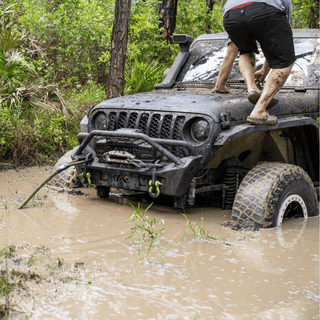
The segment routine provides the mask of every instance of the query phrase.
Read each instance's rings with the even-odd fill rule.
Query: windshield
[[[217,78],[222,61],[226,53],[228,39],[207,39],[196,41],[192,47],[187,61],[180,73],[177,80],[181,82],[199,82],[210,81],[215,82]],[[318,82],[320,74],[319,70],[320,50],[320,40],[316,38],[296,38],[294,40],[296,59],[290,75],[286,81],[285,86],[315,86]],[[243,80],[238,64],[239,56],[237,56],[230,75],[227,81],[239,81]],[[260,53],[256,55],[256,70],[260,70],[264,61],[264,55],[259,47]]]

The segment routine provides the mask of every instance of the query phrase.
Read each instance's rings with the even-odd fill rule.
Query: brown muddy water
[[[6,262],[9,269],[30,276],[26,281],[28,289],[19,293],[16,289],[11,295],[12,318],[31,319],[256,319],[319,319],[319,217],[284,221],[283,227],[255,232],[234,231],[221,225],[230,219],[231,212],[207,207],[188,210],[187,215],[192,224],[203,219],[203,228],[211,234],[220,237],[227,241],[194,239],[191,233],[183,234],[186,221],[180,211],[164,205],[153,205],[146,213],[149,219],[164,220],[164,226],[158,225],[158,229],[165,228],[156,245],[152,247],[146,260],[147,246],[141,248],[139,261],[137,243],[126,239],[135,223],[126,221],[133,212],[129,202],[114,194],[108,199],[97,198],[94,188],[80,190],[86,195],[76,195],[45,188],[22,210],[15,209],[51,171],[51,167],[32,167],[17,171],[11,170],[0,172],[0,234],[2,247],[14,245],[16,250],[11,257],[1,261],[1,270],[5,269]],[[142,202],[142,212],[149,204]],[[138,203],[132,200],[133,205],[137,207]]]

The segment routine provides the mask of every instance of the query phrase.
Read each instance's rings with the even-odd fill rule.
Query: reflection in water
[[[305,230],[305,228],[307,224],[307,219],[296,219],[295,222],[294,230],[288,229],[288,227],[289,223],[285,224],[285,226],[283,229],[282,224],[277,232],[277,236],[278,242],[282,247],[287,248],[293,248],[298,242],[301,238]]]
[[[249,239],[241,239],[242,243],[240,246],[235,246],[233,249],[237,256],[251,268],[264,272],[276,274],[281,274],[295,267],[301,260],[306,253],[303,242],[303,236],[309,219],[291,219],[285,221],[283,226],[271,229],[262,230],[255,236]],[[299,255],[292,260],[292,255],[299,251]]]
[[[85,266],[76,280],[64,283],[59,280],[29,288],[34,300],[26,298],[20,303],[22,309],[36,319],[192,319],[319,319],[319,218],[286,220],[281,228],[251,232],[236,232],[220,225],[230,218],[230,212],[212,208],[196,208],[187,213],[192,224],[203,217],[205,229],[228,242],[199,240],[195,242],[190,238],[182,241],[186,220],[176,209],[154,205],[148,212],[149,219],[165,220],[165,232],[160,241],[161,247],[152,248],[149,261],[137,259],[137,246],[126,239],[134,225],[125,222],[133,210],[127,203],[118,203],[117,198],[103,199],[96,197],[94,189],[82,190],[91,195],[87,198],[45,190],[47,198],[42,199],[42,206],[29,207],[20,211],[14,210],[16,194],[21,197],[46,177],[46,172],[37,174],[39,168],[29,168],[22,172],[18,183],[14,183],[18,173],[12,172],[0,173],[0,194],[10,205],[9,209],[0,208],[0,214],[4,217],[0,225],[2,243],[21,245],[29,243],[33,246],[45,245],[51,249],[54,256],[71,265],[83,262]],[[67,276],[72,276],[67,270],[60,270]],[[146,209],[149,203],[142,203],[142,210]],[[143,248],[142,256],[148,249]]]
[[[52,197],[52,199],[57,209],[61,210],[69,214],[74,214],[78,212],[77,208],[74,207],[70,202],[68,198],[69,197],[62,196],[58,196],[56,197]]]

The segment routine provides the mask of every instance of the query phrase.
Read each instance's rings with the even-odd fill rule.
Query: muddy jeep
[[[100,197],[108,197],[111,187],[144,194],[152,198],[171,197],[174,208],[181,208],[205,205],[211,205],[226,209],[232,209],[232,219],[237,222],[249,221],[259,227],[265,228],[280,225],[284,218],[313,216],[318,215],[317,193],[319,181],[319,126],[317,122],[319,115],[319,85],[320,43],[318,30],[294,30],[296,60],[289,78],[277,96],[279,102],[270,112],[279,118],[276,125],[250,125],[245,120],[255,106],[248,102],[245,83],[239,71],[237,59],[235,63],[227,84],[230,94],[211,94],[218,75],[220,65],[225,55],[228,41],[226,33],[201,35],[194,42],[189,35],[175,35],[172,40],[180,46],[180,51],[161,84],[156,84],[153,92],[130,95],[108,100],[92,107],[81,123],[81,131],[78,135],[80,146],[73,149],[72,160],[87,160],[76,167],[78,174],[91,181]],[[264,58],[262,54],[256,56],[256,71],[262,67]]]

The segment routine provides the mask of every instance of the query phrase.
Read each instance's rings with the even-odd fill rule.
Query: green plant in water
[[[206,231],[204,227],[203,217],[201,217],[201,222],[200,224],[198,220],[192,224],[188,218],[185,214],[181,213],[185,218],[187,222],[186,221],[186,225],[184,228],[184,232],[182,240],[184,240],[188,231],[192,233],[192,237],[195,241],[199,238],[207,240],[208,239],[225,241],[227,241],[217,236],[211,235],[210,235],[209,231]]]
[[[41,252],[49,257],[50,257],[51,254],[49,249],[42,245],[42,246],[37,247],[36,249],[30,256],[26,263],[28,267],[31,267],[36,261],[36,257],[39,252]]]
[[[79,277],[77,278],[75,278],[68,276],[65,277],[60,279],[61,282],[64,283],[69,283],[73,281],[75,281],[79,279]]]
[[[32,207],[41,206],[43,205],[43,200],[40,200],[42,199],[38,196],[37,198],[32,198]],[[44,198],[46,198],[45,196]]]
[[[5,208],[7,211],[8,207],[8,204],[7,199],[4,203],[3,201],[4,206],[4,210]]]
[[[164,228],[158,230],[156,225],[164,225],[164,220],[162,219],[158,221],[155,219],[149,220],[148,216],[144,216],[149,209],[154,204],[152,203],[145,209],[143,213],[140,213],[140,203],[138,203],[138,207],[136,208],[131,204],[130,204],[134,210],[134,213],[128,218],[126,222],[135,222],[135,226],[131,230],[131,234],[126,238],[132,240],[135,235],[137,235],[137,239],[135,241],[138,245],[138,254],[139,260],[141,260],[140,251],[146,239],[151,240],[147,250],[146,259],[153,245],[157,243],[160,248],[161,246],[158,237],[163,234]]]
[[[13,252],[15,252],[15,250],[14,246],[5,246],[0,252],[0,257],[4,256],[5,262],[5,270],[1,270],[0,281],[0,298],[4,298],[4,304],[0,304],[0,317],[3,319],[7,317],[8,317],[11,303],[10,302],[10,295],[12,288],[15,285],[9,282],[9,272],[8,259]]]

